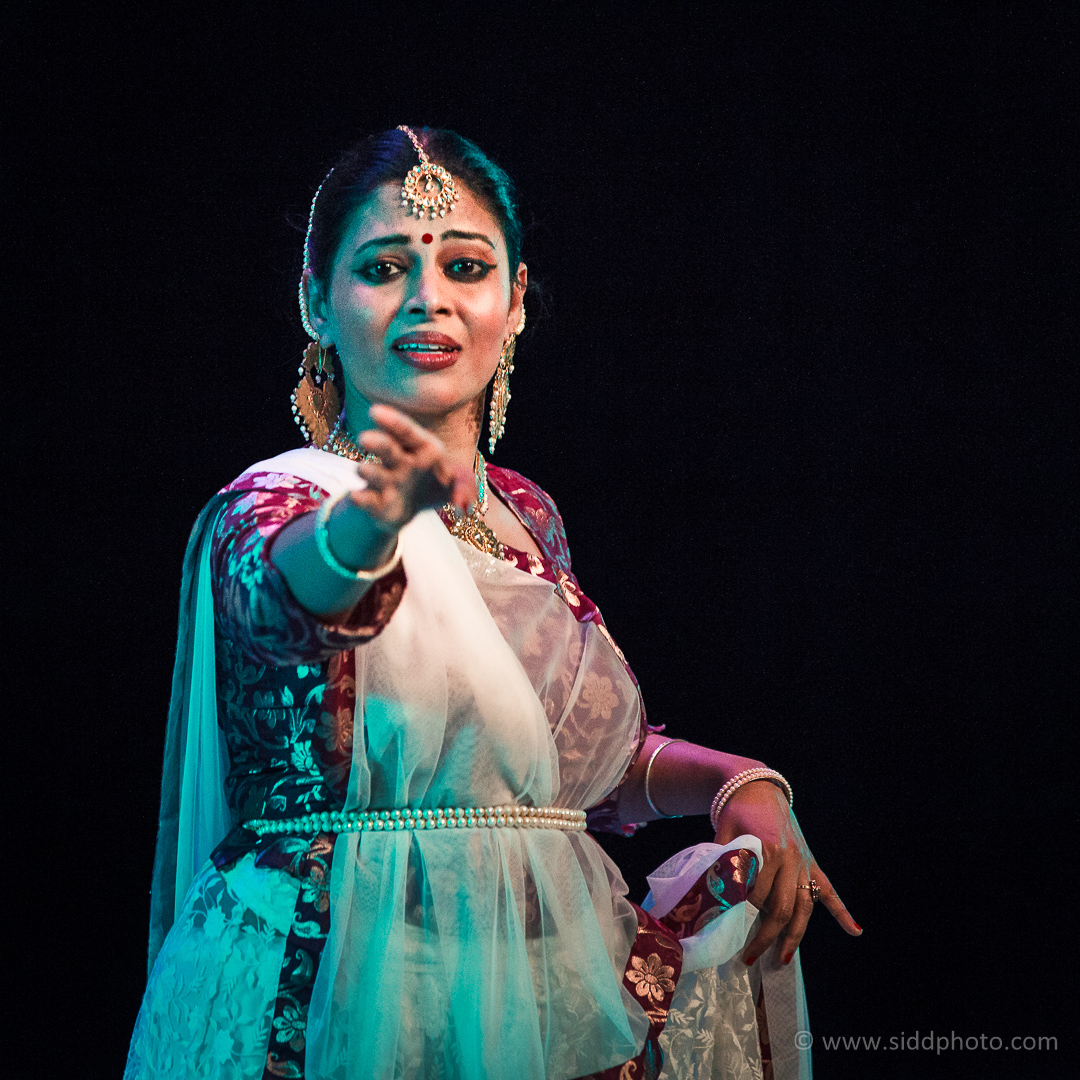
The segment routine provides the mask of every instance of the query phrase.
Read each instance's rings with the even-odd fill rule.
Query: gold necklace
[[[474,472],[478,493],[477,503],[468,512],[463,513],[450,503],[444,504],[443,510],[449,517],[449,525],[451,534],[480,550],[496,558],[503,559],[505,553],[504,546],[498,539],[494,532],[483,519],[488,507],[487,477],[486,462],[478,448],[474,461]]]
[[[474,461],[474,473],[478,494],[477,503],[467,512],[463,513],[449,501],[441,509],[447,518],[451,535],[468,543],[479,550],[499,559],[504,558],[505,548],[483,518],[489,506],[486,460],[477,448]],[[339,417],[324,446],[324,450],[357,462],[367,461],[379,463],[378,455],[362,451],[344,431],[344,411]]]

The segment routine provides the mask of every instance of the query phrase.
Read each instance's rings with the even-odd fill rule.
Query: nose
[[[450,309],[445,296],[445,279],[433,260],[420,260],[416,270],[412,276],[413,289],[406,302],[406,309],[409,315],[419,315],[427,320],[437,314],[448,314]]]

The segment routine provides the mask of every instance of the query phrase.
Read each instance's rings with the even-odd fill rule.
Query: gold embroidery
[[[328,833],[319,833],[314,838],[308,848],[305,857],[310,858],[324,857],[331,854],[335,845],[336,837]]]
[[[321,737],[326,750],[330,752],[352,749],[353,737],[354,711],[350,706],[338,710],[333,714],[322,712],[316,734]]]
[[[696,917],[700,912],[702,901],[702,895],[698,892],[690,902],[677,906],[671,913],[671,918],[678,923],[688,923]]]
[[[602,621],[595,623],[603,636],[608,642],[620,660],[626,665],[626,659],[624,654],[611,635],[606,626]]]
[[[750,876],[754,867],[755,857],[753,853],[745,849],[740,849],[735,857],[733,861],[733,880],[737,883],[746,883]]]
[[[654,935],[655,941],[661,946],[670,949],[677,950],[682,948],[675,939],[657,931]]]
[[[692,934],[697,934],[707,925],[721,914],[721,909],[718,904],[705,910],[699,917],[695,923],[691,931]]]
[[[561,570],[557,570],[557,590],[568,605],[572,607],[579,607],[581,602],[576,587],[567,574]]]
[[[675,969],[671,966],[663,964],[658,954],[652,952],[645,961],[635,956],[631,956],[630,960],[635,970],[626,972],[626,978],[634,985],[638,996],[658,1003],[662,1002],[665,993],[674,992],[675,984],[672,978]]]

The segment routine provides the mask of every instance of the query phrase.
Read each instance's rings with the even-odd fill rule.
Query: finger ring
[[[809,884],[796,886],[799,889],[806,889],[810,891],[812,903],[815,903],[819,901],[821,894],[821,890],[815,879],[811,878]]]

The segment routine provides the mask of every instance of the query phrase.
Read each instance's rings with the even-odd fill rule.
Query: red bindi
[[[433,243],[433,236],[429,233],[424,233],[421,238],[423,243],[428,244]]]

